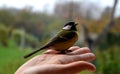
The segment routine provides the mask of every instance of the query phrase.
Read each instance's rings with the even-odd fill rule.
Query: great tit
[[[74,44],[78,39],[78,35],[76,25],[78,24],[74,22],[69,22],[65,24],[60,32],[58,32],[58,34],[52,38],[49,42],[42,47],[24,56],[24,58],[26,58],[41,50],[44,49],[53,49],[54,50],[63,52],[70,48],[73,44],[74,46]]]

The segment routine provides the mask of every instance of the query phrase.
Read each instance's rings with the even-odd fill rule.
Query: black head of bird
[[[73,30],[77,31],[76,25],[78,24],[74,22],[69,22],[67,23],[66,23],[62,29],[67,30]]]

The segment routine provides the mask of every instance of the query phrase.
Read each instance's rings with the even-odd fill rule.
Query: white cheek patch
[[[68,30],[72,27],[70,25],[66,25],[68,26],[63,27],[63,29]]]

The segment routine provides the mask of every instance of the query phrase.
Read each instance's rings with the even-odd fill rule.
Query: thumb
[[[75,73],[76,73],[86,70],[90,70],[88,71],[94,72],[96,69],[94,65],[88,62],[84,61],[77,61],[79,62],[75,62],[64,65],[64,69],[63,69],[65,73],[66,71],[66,74],[72,73],[70,74]]]

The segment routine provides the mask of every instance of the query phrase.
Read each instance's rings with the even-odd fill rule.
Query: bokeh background
[[[40,47],[44,44],[61,29],[64,24],[69,21],[75,21],[79,23],[78,27],[80,36],[79,35],[79,39],[75,45],[77,45],[81,47],[88,46],[96,56],[96,58],[93,62],[96,66],[97,70],[95,74],[120,74],[120,22],[120,1],[118,0],[0,0],[0,74],[14,74],[14,73],[17,69],[21,65],[26,61],[30,59],[31,58],[25,59],[23,59],[23,56],[28,53]],[[85,71],[80,74],[94,74],[86,71]],[[44,52],[42,51],[37,54]]]

